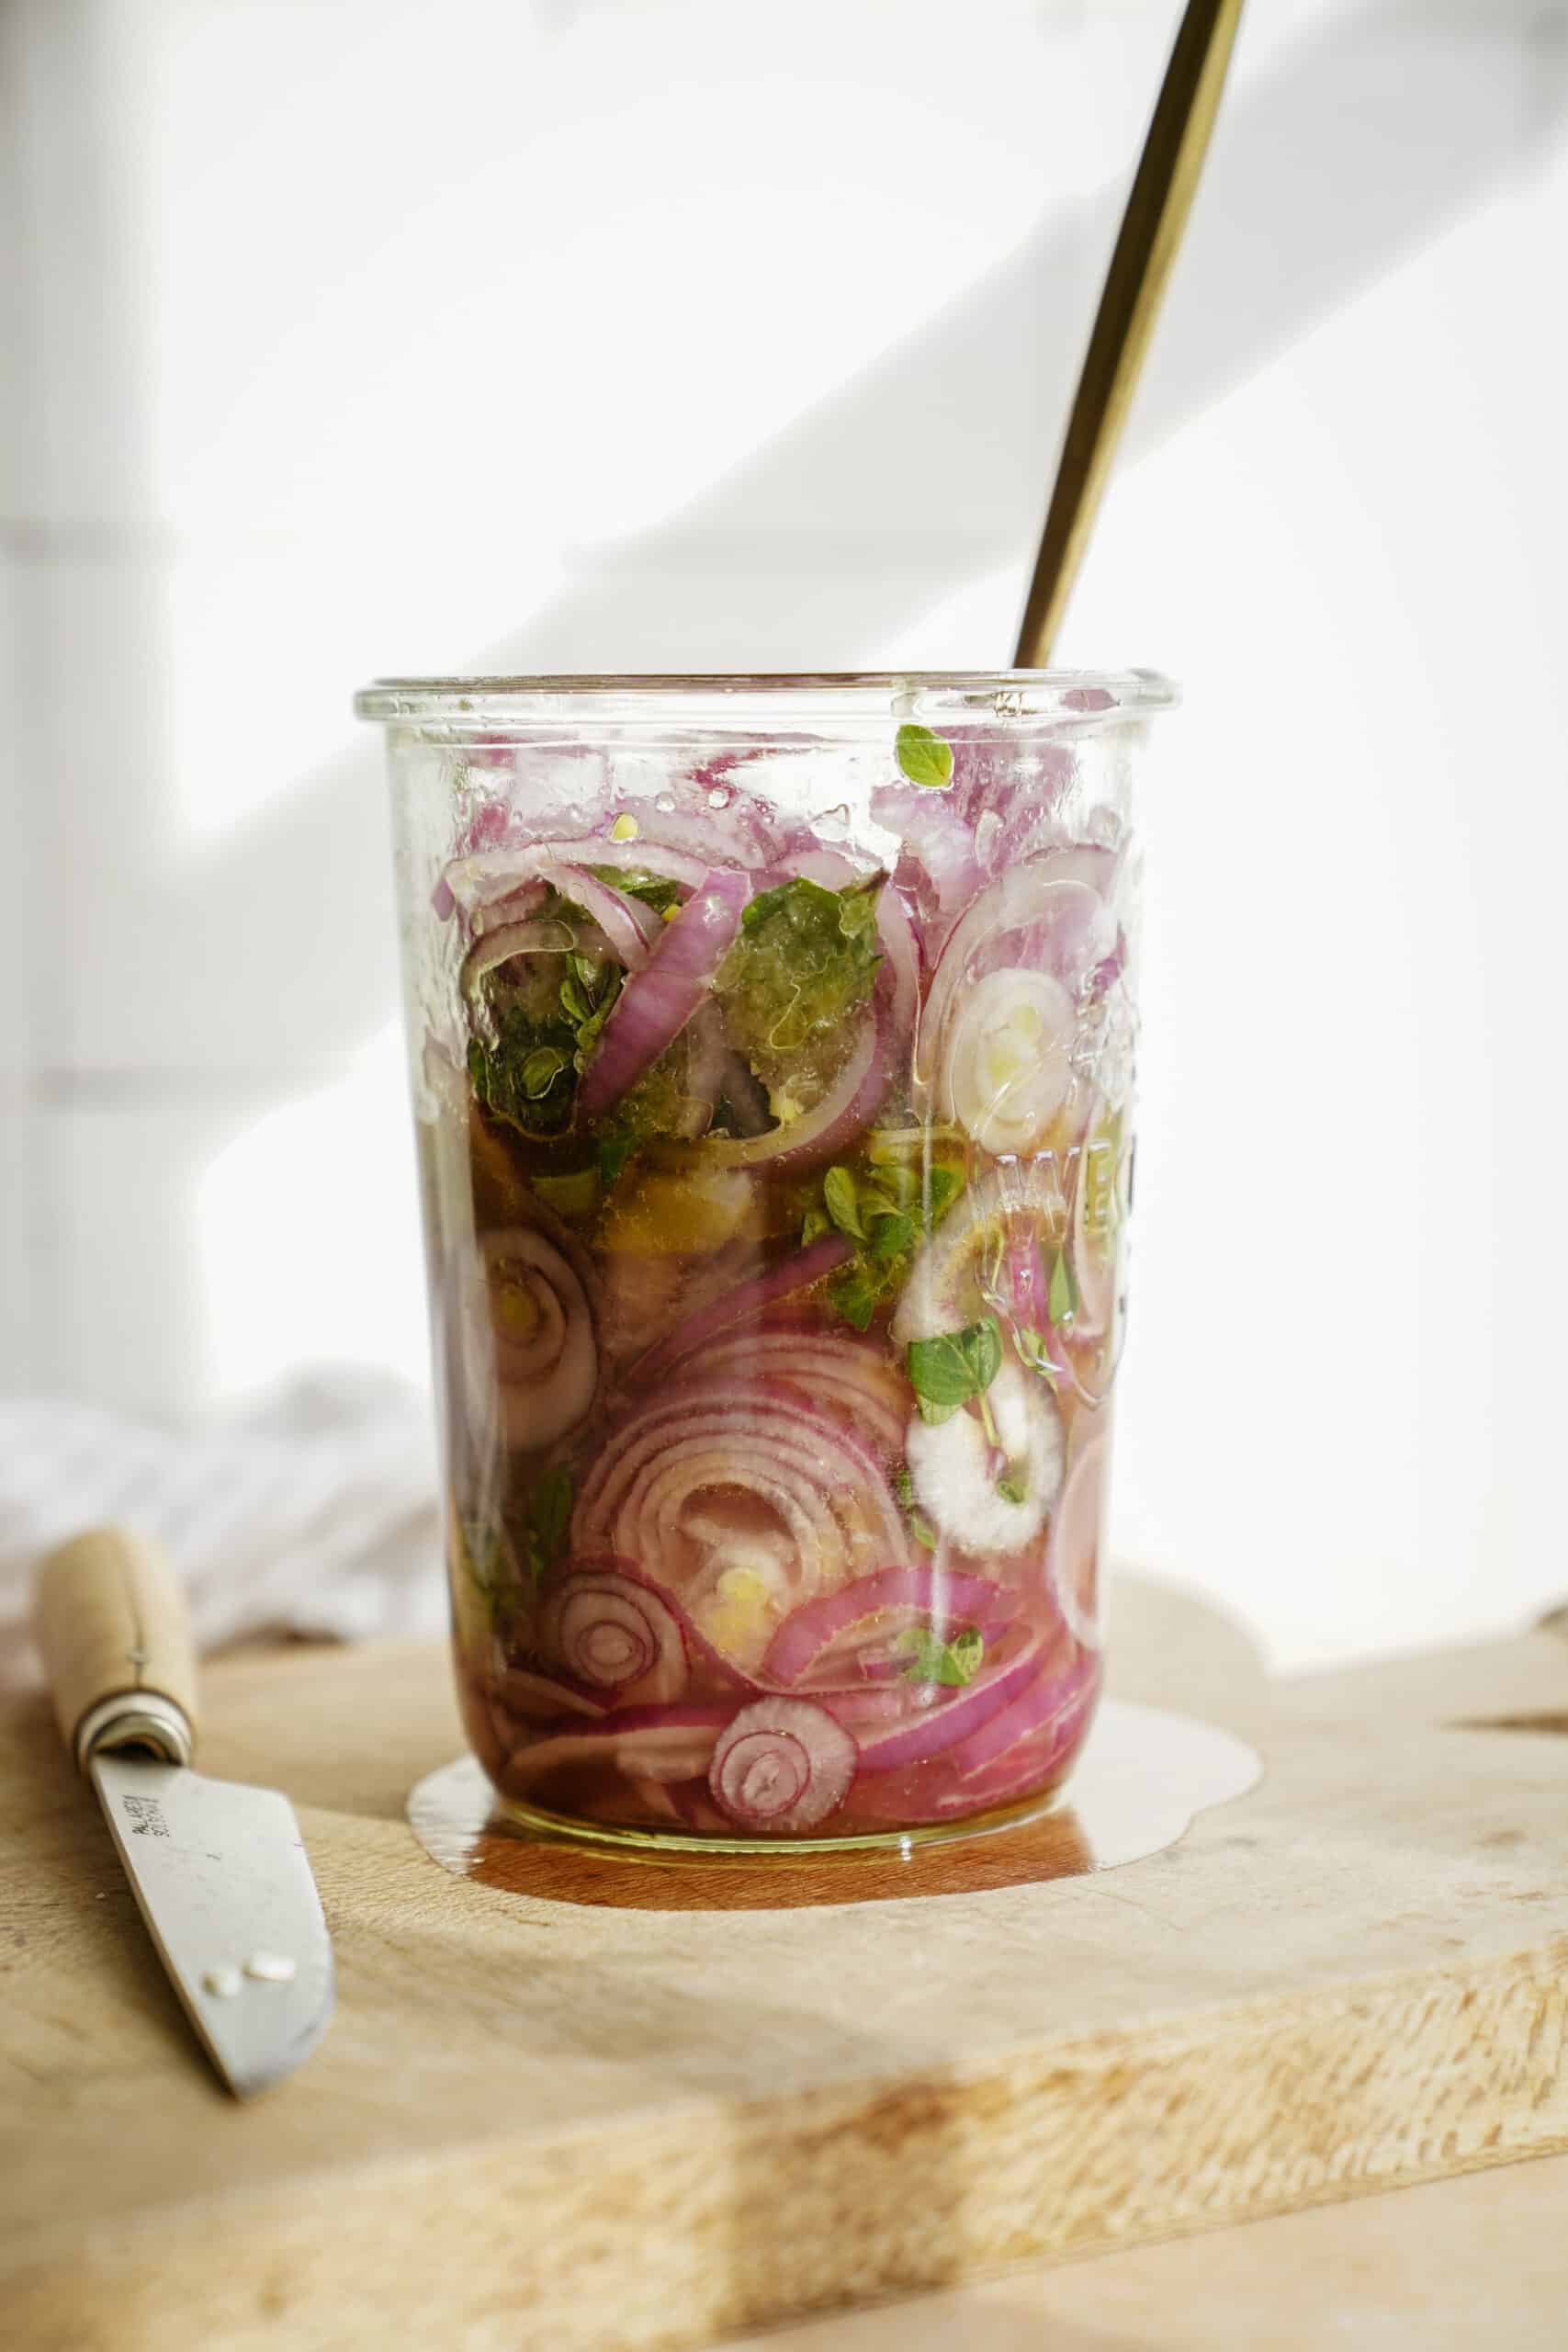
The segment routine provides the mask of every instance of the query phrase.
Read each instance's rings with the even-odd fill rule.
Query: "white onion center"
[[[1075,1008],[1067,990],[1047,973],[1011,967],[988,973],[961,995],[941,1053],[942,1115],[958,1120],[971,1138],[992,1156],[1040,1149],[1071,1088]]]

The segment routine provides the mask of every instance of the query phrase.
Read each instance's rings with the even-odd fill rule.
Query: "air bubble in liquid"
[[[711,809],[721,810],[728,807],[732,797],[728,788],[722,786],[716,786],[710,789],[707,795],[707,803]]]
[[[668,793],[662,793],[656,797],[655,807],[660,814],[668,815],[674,813],[677,805],[673,796]]]

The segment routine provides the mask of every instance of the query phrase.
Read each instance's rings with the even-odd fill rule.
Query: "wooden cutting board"
[[[1124,1583],[1115,1634],[1121,1694],[1225,1724],[1263,1749],[1268,1775],[1252,1793],[1201,1815],[1179,1845],[1118,1869],[960,1892],[771,1909],[634,1908],[502,1890],[454,1876],[422,1851],[403,1818],[408,1791],[459,1747],[443,1657],[412,1645],[253,1654],[211,1668],[204,1690],[207,1770],[281,1784],[297,1803],[337,1947],[339,2016],[302,2074],[251,2108],[234,2107],[209,2079],[162,1979],[89,1792],[69,1774],[41,1698],[0,1713],[0,2301],[7,2346],[117,2352],[361,2346],[380,2337],[482,2351],[594,2352],[697,2342],[800,2311],[943,2283],[1028,2258],[1122,2245],[1568,2146],[1563,1963],[1568,1958],[1568,1646],[1550,1632],[1268,1688],[1244,1639],[1213,1614],[1160,1589]]]

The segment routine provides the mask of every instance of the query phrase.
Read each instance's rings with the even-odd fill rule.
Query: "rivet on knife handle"
[[[106,1528],[86,1532],[51,1554],[41,1566],[36,1581],[34,1622],[61,1730],[81,1771],[98,1747],[149,1747],[173,1764],[188,1764],[193,1747],[196,1713],[195,1660],[184,1596],[164,1559],[151,1546],[124,1529]]]

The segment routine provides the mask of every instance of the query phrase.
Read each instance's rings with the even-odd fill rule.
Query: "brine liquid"
[[[499,744],[451,763],[452,828],[435,862],[415,1057],[451,1509],[451,1565],[459,1679],[468,1736],[498,1789],[513,1804],[613,1831],[778,1843],[959,1826],[1050,1794],[1087,1734],[1100,1683],[1100,1556],[1132,1155],[1134,866],[1118,768],[1081,747],[975,729],[943,740],[908,729],[831,761],[813,746],[754,741],[727,754],[586,760],[553,806],[528,746]]]

